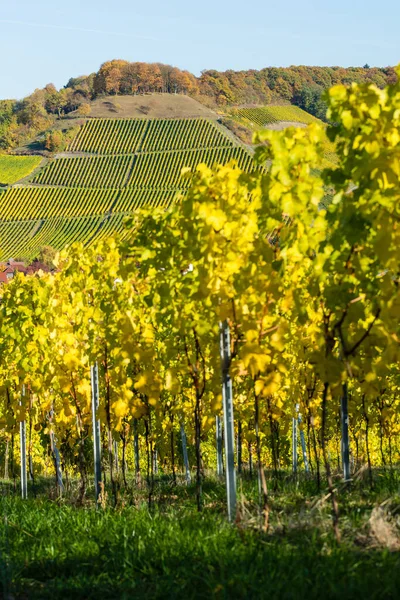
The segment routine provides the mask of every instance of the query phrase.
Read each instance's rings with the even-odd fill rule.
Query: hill
[[[349,68],[293,66],[288,68],[268,67],[260,70],[234,71],[204,70],[200,77],[172,66],[159,63],[133,63],[122,60],[111,60],[102,64],[97,72],[88,75],[72,78],[59,90],[51,83],[20,101],[10,100],[0,100],[0,150],[9,150],[24,144],[39,133],[53,127],[58,127],[58,119],[69,115],[86,117],[93,110],[93,116],[108,118],[115,114],[121,117],[140,118],[147,115],[153,118],[180,117],[215,118],[206,110],[243,105],[293,104],[321,119],[325,120],[326,108],[322,93],[332,85],[356,82],[371,82],[381,88],[397,79],[393,67],[382,68],[356,67]],[[148,93],[185,97],[176,113],[173,106],[157,106],[158,99],[145,99]],[[189,97],[197,100],[205,107],[191,106]]]

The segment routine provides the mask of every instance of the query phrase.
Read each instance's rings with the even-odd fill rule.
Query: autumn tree
[[[96,75],[94,81],[94,90],[96,94],[117,94],[119,91],[123,73],[123,69],[129,62],[122,60],[116,60],[108,61],[102,64],[99,71]]]
[[[84,117],[88,116],[91,112],[91,107],[90,103],[86,103],[88,102],[84,103],[83,103],[78,107],[77,112],[78,115]]]
[[[56,152],[64,148],[64,139],[63,135],[61,131],[55,130],[56,131],[51,131],[46,134],[45,143],[45,149],[51,152]]]

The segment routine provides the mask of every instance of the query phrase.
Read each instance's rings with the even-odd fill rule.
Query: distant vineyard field
[[[106,213],[113,209],[119,190],[109,190],[85,188],[83,189],[47,187],[18,187],[11,188],[4,194],[0,196],[0,213],[2,221],[21,219],[26,220],[58,217],[81,216]]]
[[[128,176],[133,164],[134,156],[130,155],[119,155],[112,156],[60,158],[52,161],[34,178],[33,182],[48,185],[72,187],[109,188],[114,188],[123,187],[127,180]]]
[[[190,184],[190,179],[182,179],[182,168],[187,167],[194,170],[196,166],[203,163],[210,167],[216,164],[226,164],[233,159],[237,161],[240,168],[247,172],[251,172],[255,167],[251,155],[241,148],[233,146],[229,148],[215,148],[199,150],[177,151],[162,153],[145,153],[138,155],[128,183],[128,187],[146,188],[166,187],[173,188],[187,188]]]
[[[285,126],[298,123],[302,125],[307,125],[313,123],[319,123],[325,126],[320,120],[296,106],[286,105],[288,106],[269,106],[249,108],[234,108],[230,110],[229,115],[232,119],[252,130],[256,130],[265,127],[273,129],[278,129],[285,128]],[[321,168],[333,168],[337,163],[337,158],[335,144],[329,141],[327,136],[323,144],[323,159],[321,164]]]
[[[184,193],[183,190],[174,189],[170,190],[156,189],[151,189],[138,190],[134,188],[127,188],[119,191],[114,208],[114,212],[132,212],[144,207],[167,207],[182,193]]]
[[[182,169],[186,167],[193,169],[199,164],[203,163],[211,167],[215,164],[225,164],[234,159],[244,171],[251,172],[256,167],[250,154],[240,147],[233,146],[190,150],[141,153],[134,155],[61,158],[53,161],[34,179],[34,183],[57,186],[101,188],[121,188],[125,187],[150,188],[155,189],[188,187],[190,181],[182,178]]]
[[[252,172],[256,167],[251,154],[227,135],[222,127],[209,119],[89,119],[78,131],[67,150],[71,155],[53,159],[35,175],[30,185],[10,188],[0,196],[0,256],[2,260],[12,257],[33,259],[45,245],[60,249],[77,240],[87,245],[104,236],[114,233],[124,234],[125,217],[143,207],[167,207],[186,191],[191,179],[181,177],[185,167],[193,171],[201,163],[211,166],[235,160],[244,171]]]
[[[289,106],[271,106],[248,108],[235,108],[230,111],[230,116],[239,120],[252,128],[256,126],[261,127],[276,123],[280,121],[307,124],[315,122],[320,122],[318,119],[296,106],[287,105]]]
[[[194,149],[224,147],[232,147],[233,143],[218,127],[213,121],[196,119],[182,119],[180,120],[150,120],[143,141],[141,149],[144,152],[154,151]]]
[[[90,119],[81,128],[67,149],[71,152],[83,152],[103,154],[130,154],[136,152],[143,136],[144,131],[147,127],[147,122],[143,120],[105,119]]]
[[[99,154],[127,154],[142,151],[154,151],[204,148],[226,146],[233,146],[232,142],[218,127],[213,121],[202,119],[152,119],[148,120],[138,119],[91,119],[84,124],[67,149],[72,152],[85,152]]]
[[[57,217],[46,219],[0,222],[0,260],[6,260],[11,257],[31,260],[36,257],[44,246],[50,246],[56,249],[62,249],[67,245],[79,241],[86,245],[94,241],[115,233],[124,234],[124,222],[126,218],[126,213],[114,213],[110,215],[99,215],[80,217]]]
[[[43,158],[39,156],[24,156],[0,155],[0,184],[5,185],[13,184],[18,181],[31,174],[40,164]]]
[[[81,188],[33,187],[25,187],[11,188],[5,193],[0,195],[0,207],[1,223],[6,221],[13,222],[17,220],[26,221],[70,217],[82,217],[115,213],[127,213],[146,206],[167,206],[173,201],[179,190],[166,190],[154,189],[138,190],[134,188],[104,190],[100,189]]]
[[[338,157],[336,153],[336,148],[335,144],[326,137],[323,143],[323,159],[324,161],[320,168],[331,168],[335,166],[338,162]]]
[[[28,188],[12,188],[0,196],[0,213],[2,217],[0,224],[0,260],[22,257],[29,260],[35,258],[44,246],[50,246],[58,250],[78,240],[88,246],[92,241],[117,233],[123,235],[126,216],[143,207],[169,206],[180,192],[176,190],[137,190],[133,188],[121,190],[111,190],[64,188],[26,187]]]

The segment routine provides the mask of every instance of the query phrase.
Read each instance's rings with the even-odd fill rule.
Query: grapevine
[[[328,127],[327,134],[338,150],[337,168],[320,172],[326,129],[316,122],[307,128],[290,128],[284,133],[264,129],[255,135],[256,162],[269,168],[242,169],[237,163],[215,166],[202,164],[182,177],[188,192],[174,196],[169,188],[154,205],[135,212],[121,230],[121,236],[99,239],[88,247],[85,240],[62,251],[55,260],[56,274],[31,277],[18,276],[3,290],[0,310],[2,421],[4,436],[15,435],[21,421],[32,423],[45,435],[52,434],[65,454],[67,445],[77,448],[69,463],[80,476],[83,498],[89,476],[83,458],[91,434],[90,367],[97,363],[100,375],[98,419],[104,436],[107,465],[115,504],[120,500],[115,455],[133,442],[136,425],[141,430],[141,451],[147,453],[149,500],[157,456],[166,470],[175,473],[174,441],[184,429],[195,465],[197,508],[203,509],[204,466],[215,466],[215,419],[222,414],[221,373],[219,339],[221,322],[229,324],[231,335],[229,371],[233,386],[236,432],[247,461],[256,461],[259,478],[263,529],[270,525],[270,480],[291,463],[291,429],[300,415],[308,461],[320,487],[328,484],[335,538],[340,542],[341,532],[332,456],[340,458],[340,404],[344,394],[348,397],[353,460],[367,463],[371,487],[374,483],[373,465],[393,466],[399,457],[399,296],[398,285],[400,234],[398,230],[400,93],[399,83],[382,91],[371,85],[336,86],[328,92],[329,118],[337,125]],[[151,187],[153,170],[149,168],[138,182]],[[331,204],[322,205],[327,185],[334,190]],[[171,188],[179,183],[170,175]],[[267,478],[265,466],[274,474]]]

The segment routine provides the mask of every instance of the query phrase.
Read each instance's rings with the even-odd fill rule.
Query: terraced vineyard
[[[0,196],[0,214],[3,220],[12,220],[21,219],[26,220],[59,217],[82,216],[107,213],[112,209],[118,195],[119,191],[114,189],[110,190],[94,189],[87,188],[83,189],[47,187],[35,187],[31,186],[11,188],[7,193]]]
[[[191,184],[189,178],[182,178],[182,168],[187,167],[193,170],[202,162],[210,166],[216,163],[225,164],[234,158],[246,172],[251,172],[255,167],[252,157],[244,148],[236,144],[216,122],[204,119],[135,119],[90,119],[80,129],[68,149],[68,154],[52,160],[38,173],[29,185],[9,188],[6,193],[0,195],[0,258],[35,258],[44,245],[59,249],[77,240],[89,245],[93,240],[113,232],[123,233],[125,216],[144,206],[167,206]]]
[[[3,260],[10,257],[17,258],[21,257],[30,260],[36,257],[44,246],[51,246],[55,248],[60,248],[77,241],[88,244],[94,240],[116,233],[123,233],[126,213],[115,213],[111,215],[90,215],[83,217],[56,217],[43,220],[39,219],[35,220],[0,222],[0,229],[1,251]]]
[[[201,119],[153,119],[145,120],[141,119],[135,120],[113,119],[92,119],[86,122],[70,145],[68,150],[74,152],[84,152],[100,154],[123,154],[134,153],[138,151],[155,151],[233,146],[232,142],[212,121]]]
[[[147,125],[146,120],[103,119],[99,120],[95,119],[91,119],[86,122],[67,149],[72,152],[84,152],[106,154],[127,154],[136,152],[140,143]]]
[[[184,187],[188,187],[190,183],[189,179],[182,180],[181,172],[184,167],[189,167],[193,169],[199,164],[203,163],[209,166],[216,164],[224,164],[232,160],[237,160],[240,167],[246,171],[250,171],[254,169],[254,164],[250,155],[240,147],[236,147],[232,146],[227,148],[216,148],[201,150],[175,151],[163,153],[163,158],[161,162],[160,157],[160,153],[145,153],[138,155],[130,178],[127,185],[139,188],[154,187],[158,186],[160,181],[163,180],[163,186],[173,188]]]
[[[111,188],[123,187],[126,182],[134,161],[133,155],[123,155],[121,156],[111,156],[62,158],[54,160],[46,167],[34,178],[33,182],[48,185],[66,186],[70,187]]]

